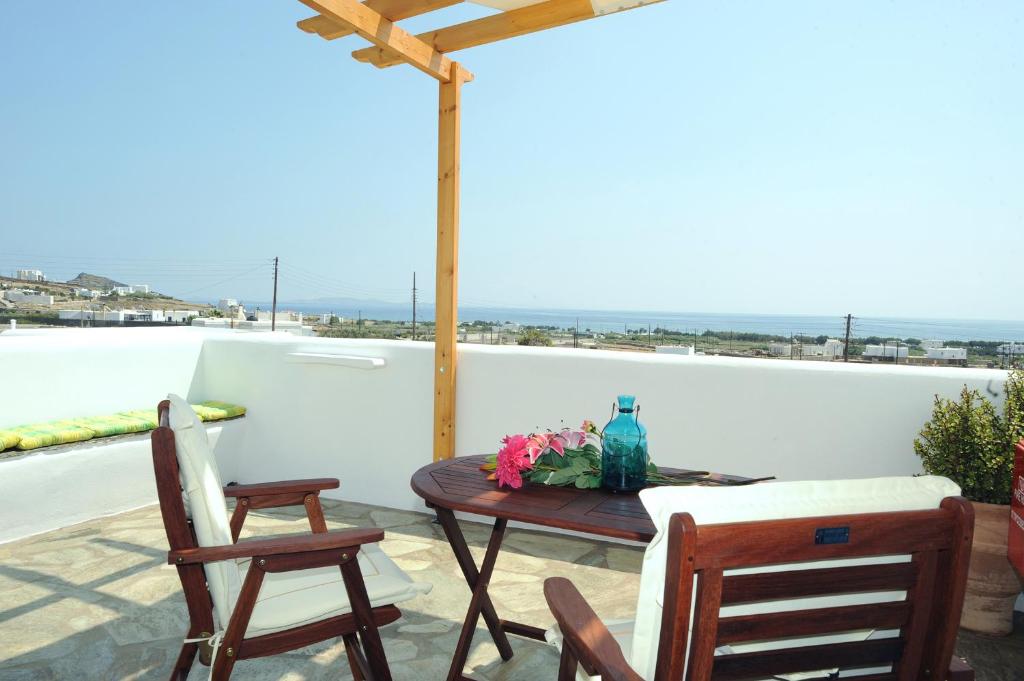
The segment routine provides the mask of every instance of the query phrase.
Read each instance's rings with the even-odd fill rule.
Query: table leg
[[[506,519],[496,519],[481,568],[477,569],[454,514],[448,509],[436,508],[437,514],[465,578],[473,593],[454,656],[448,679],[454,681],[463,678],[461,673],[467,659],[478,618],[482,614],[502,659],[508,661],[512,656],[512,648],[487,592],[487,588],[497,559],[507,523]]]

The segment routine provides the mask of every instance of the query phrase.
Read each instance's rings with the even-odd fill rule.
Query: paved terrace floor
[[[186,628],[186,612],[176,571],[165,563],[166,543],[157,507],[149,507],[0,546],[0,678],[4,681],[67,679],[113,680],[166,679]],[[374,526],[387,530],[383,547],[414,579],[434,583],[433,592],[402,604],[403,618],[381,630],[395,681],[444,679],[470,595],[444,536],[428,515],[351,503],[325,502],[329,527]],[[630,617],[635,605],[641,549],[512,528],[492,581],[491,593],[499,613],[509,618],[548,627],[552,621],[540,589],[545,576],[571,577],[600,615],[609,618]],[[327,642],[288,654],[239,662],[232,677],[255,681],[299,681],[351,679],[341,642]],[[516,656],[502,664],[484,628],[479,628],[467,669],[480,681],[536,681],[557,677],[557,652],[542,643],[511,637]],[[979,670],[978,681],[1020,681],[1024,676],[1024,618],[1019,618],[1013,637],[990,639],[962,633],[957,649]],[[243,537],[309,531],[301,508],[249,513]],[[489,529],[483,524],[464,523],[465,535],[479,564]],[[196,663],[189,679],[207,679],[208,669]]]

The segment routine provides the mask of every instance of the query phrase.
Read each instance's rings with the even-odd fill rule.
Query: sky
[[[670,1],[453,54],[476,76],[463,91],[460,305],[478,306],[1007,319],[1024,319],[1021,270],[1024,224],[1024,2],[691,2]],[[328,42],[294,27],[312,11],[295,1],[44,4],[7,0],[0,10],[0,275],[29,266],[60,280],[84,270],[194,300],[270,298],[272,257],[280,257],[283,301],[338,296],[394,301],[407,300],[414,270],[425,302],[432,300],[436,206],[437,81],[405,65],[381,71],[348,56],[365,44],[355,37]],[[402,23],[415,33],[483,15],[491,10],[468,4]]]

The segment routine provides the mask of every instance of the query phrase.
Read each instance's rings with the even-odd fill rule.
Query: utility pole
[[[417,301],[416,273],[414,270],[413,275],[412,300],[412,339],[416,341],[416,323]]]
[[[576,321],[574,335],[574,343],[573,347],[578,348],[579,323],[579,320],[577,316]]]
[[[652,324],[648,323],[648,345],[650,348],[651,344],[651,325]]]
[[[273,296],[272,303],[272,331],[276,331],[276,318],[277,296],[279,265],[279,258],[275,255],[274,262]]]
[[[850,340],[851,328],[852,314],[848,314],[846,317],[846,326],[844,348],[844,362],[849,362],[849,344]]]

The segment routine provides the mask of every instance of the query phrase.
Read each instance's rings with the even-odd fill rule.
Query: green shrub
[[[523,346],[552,346],[552,339],[545,333],[539,329],[531,328],[524,331],[517,340],[517,344]]]
[[[958,483],[967,498],[983,503],[1008,504],[1011,497],[1012,470],[1014,458],[1014,444],[1024,436],[1024,372],[1018,370],[1011,373],[1005,386],[1006,397],[1003,416],[999,415],[994,406],[977,391],[964,387],[958,400],[948,400],[936,396],[932,417],[924,426],[914,444],[915,451],[921,459],[926,473],[948,477]]]

